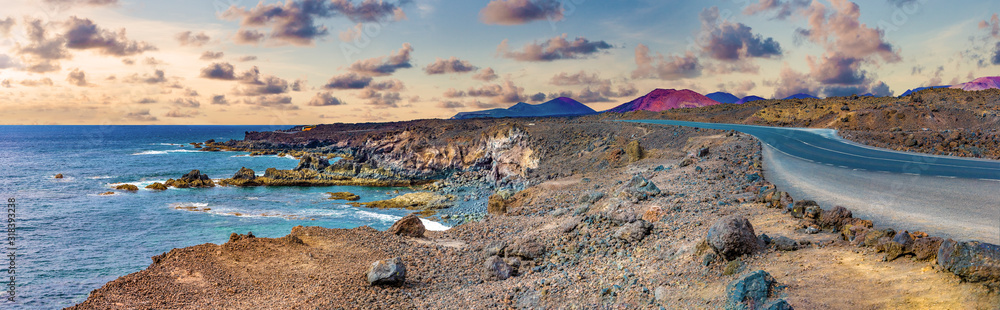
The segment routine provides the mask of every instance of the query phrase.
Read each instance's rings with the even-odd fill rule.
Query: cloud
[[[890,89],[888,85],[881,81],[878,82],[871,87],[869,92],[877,97],[894,96],[894,92]]]
[[[784,1],[780,0],[760,0],[760,1],[746,6],[743,13],[747,15],[754,15],[766,12],[775,12],[775,15],[771,18],[781,20],[786,19],[798,10],[807,7],[812,0],[788,0]]]
[[[379,92],[373,89],[363,89],[358,97],[361,99],[367,99],[366,104],[382,108],[387,108],[391,107],[394,108],[398,107],[397,103],[402,100],[399,92]]]
[[[114,56],[129,56],[139,54],[144,52],[157,50],[157,48],[146,42],[130,40],[126,37],[126,33],[124,28],[118,31],[117,33],[97,27],[90,19],[83,19],[73,16],[67,21],[68,29],[64,36],[66,40],[66,47],[70,49],[94,49],[102,54]]]
[[[301,91],[308,87],[307,83],[305,80],[297,79],[295,81],[291,83],[291,90],[294,91]]]
[[[244,96],[253,96],[270,95],[283,94],[289,92],[289,85],[288,81],[272,75],[261,76],[258,68],[255,66],[243,73],[237,78],[244,87],[235,90],[233,94]]]
[[[199,101],[193,98],[177,98],[169,102],[175,105],[182,107],[193,108],[197,108],[201,105]]]
[[[256,45],[263,41],[266,35],[258,31],[254,30],[250,30],[240,29],[233,38],[235,43],[240,44]]]
[[[122,58],[121,60],[123,64],[128,65],[133,65],[135,64],[135,60],[134,59],[126,58]]]
[[[733,62],[747,58],[769,58],[782,56],[782,49],[779,43],[772,38],[764,38],[760,35],[752,32],[752,28],[740,23],[734,23],[720,20],[719,8],[714,6],[702,11],[699,16],[702,23],[703,51],[713,59]]]
[[[847,0],[832,0],[832,9],[827,8],[819,2],[814,2],[802,12],[808,17],[809,28],[796,30],[799,36],[826,48],[828,52],[838,53],[846,57],[859,58],[873,58],[877,56],[886,63],[893,63],[901,60],[899,53],[892,45],[884,39],[884,32],[877,28],[871,28],[859,22],[860,14],[860,7],[856,4]]]
[[[412,46],[408,43],[404,43],[401,49],[394,53],[388,56],[384,56],[360,60],[352,64],[348,69],[353,72],[368,76],[385,76],[393,74],[397,69],[411,68],[411,54],[413,50]]]
[[[492,98],[494,103],[514,103],[524,101],[526,97],[524,94],[524,88],[516,86],[511,80],[506,80],[502,83],[498,84],[489,84],[483,85],[478,88],[470,88],[465,92],[467,96],[476,97],[487,97]]]
[[[87,82],[85,72],[78,69],[73,69],[68,75],[66,80],[72,85],[83,87],[90,86]]]
[[[489,68],[481,69],[475,74],[474,74],[472,78],[478,80],[489,82],[499,78],[499,77],[495,72],[493,69],[488,67]]]
[[[538,20],[543,20],[548,19],[554,21],[562,20],[564,11],[560,2],[555,0],[492,0],[479,13],[480,19],[484,24],[499,25],[518,25],[527,23]]]
[[[611,49],[613,46],[604,41],[596,41],[592,42],[586,38],[578,37],[573,41],[568,41],[566,33],[561,36],[552,38],[541,43],[535,42],[525,45],[522,51],[510,51],[508,44],[508,40],[505,39],[497,48],[497,54],[505,58],[513,59],[518,61],[537,62],[545,62],[566,59],[582,59],[598,53],[602,50]]]
[[[765,84],[776,88],[773,98],[785,98],[792,95],[802,93],[815,95],[819,95],[819,85],[806,74],[800,73],[792,70],[786,63],[782,68],[779,74],[779,79],[775,82]]]
[[[855,85],[862,84],[867,81],[867,72],[860,69],[862,60],[837,54],[825,56],[818,60],[814,57],[808,56],[807,61],[811,70],[811,76],[821,83],[826,84]]]
[[[552,77],[549,84],[560,86],[585,85],[598,84],[607,80],[600,79],[597,73],[588,75],[584,70],[571,75],[564,72],[558,74]]]
[[[450,88],[444,92],[443,96],[447,98],[456,98],[465,97],[466,93],[464,91],[460,91],[454,88]]]
[[[224,52],[218,52],[206,51],[200,56],[199,60],[216,60],[221,58],[224,56]]]
[[[68,8],[72,6],[84,5],[95,6],[99,6],[114,5],[118,4],[118,0],[44,0],[45,3],[57,6],[63,8]]]
[[[436,105],[438,108],[447,109],[452,109],[452,110],[465,107],[465,104],[455,101],[444,101],[440,102]]]
[[[436,61],[425,67],[424,70],[428,75],[432,75],[450,73],[465,73],[477,70],[478,68],[474,66],[468,61],[460,60],[455,57],[451,57],[448,59],[437,58]]]
[[[167,80],[165,76],[165,72],[162,70],[155,70],[152,75],[148,74],[144,74],[141,76],[137,74],[134,74],[126,78],[125,81],[129,83],[137,83],[154,84],[158,84],[165,83]]]
[[[212,98],[211,104],[218,105],[227,105],[230,103],[229,102],[225,95],[213,95]]]
[[[200,47],[203,45],[208,43],[211,39],[206,33],[202,32],[195,34],[191,31],[186,31],[184,32],[178,33],[175,37],[182,46],[191,46]]]
[[[140,99],[135,101],[135,103],[140,104],[149,104],[156,103],[159,101],[157,100],[152,98],[148,98],[142,98]]]
[[[756,88],[757,84],[753,81],[749,80],[743,81],[731,81],[727,83],[721,83],[716,86],[721,91],[725,91],[733,94],[739,97],[744,97],[749,94],[749,92]]]
[[[30,87],[47,86],[52,86],[54,85],[53,81],[49,78],[45,77],[47,78],[43,78],[36,80],[23,80],[18,83],[22,85]]]
[[[11,17],[7,17],[4,19],[0,19],[0,36],[5,37],[9,37],[11,33],[10,33],[12,28],[16,23],[16,21]]]
[[[387,80],[375,82],[370,83],[367,87],[368,88],[381,91],[389,90],[394,91],[401,91],[407,89],[402,81],[395,79],[390,79],[392,80]]]
[[[323,87],[329,89],[362,89],[368,86],[372,82],[373,78],[365,76],[361,76],[355,73],[347,73],[341,75],[332,77]]]
[[[178,118],[191,118],[198,115],[198,111],[190,111],[184,112],[180,110],[175,109],[170,111],[166,114],[164,115],[165,117]]]
[[[156,117],[151,115],[148,109],[140,110],[135,112],[131,112],[123,116],[126,119],[136,121],[146,122],[157,121]]]
[[[61,37],[50,37],[47,32],[46,27],[40,19],[27,19],[26,17],[24,26],[27,34],[28,44],[23,45],[18,43],[15,49],[16,54],[20,56],[25,63],[24,70],[37,73],[43,73],[61,70],[59,60],[71,58],[71,55],[65,45],[65,39]]]
[[[247,62],[255,60],[259,59],[258,58],[257,56],[249,55],[245,56],[242,56],[238,58],[237,57],[237,61],[242,62]]]
[[[235,80],[235,70],[234,66],[226,62],[220,63],[214,63],[203,69],[201,71],[200,77],[209,79],[226,80]]]
[[[0,69],[20,68],[22,65],[15,59],[5,54],[0,54]]]
[[[165,64],[165,63],[153,57],[146,57],[143,62],[146,65],[153,66],[157,66]]]
[[[290,96],[278,95],[265,95],[261,96],[257,96],[243,99],[242,101],[244,104],[262,107],[273,108],[285,110],[295,110],[299,108],[292,104],[292,99]]]
[[[306,105],[313,106],[333,106],[344,105],[345,103],[338,98],[334,97],[331,92],[318,92]]]
[[[354,21],[372,22],[406,18],[399,5],[410,1],[403,1],[398,4],[380,0],[365,0],[357,4],[348,0],[287,0],[284,4],[280,2],[272,4],[259,3],[256,7],[249,9],[233,6],[223,13],[223,17],[231,19],[240,19],[241,28],[235,40],[239,43],[249,43],[256,44],[266,36],[262,33],[245,27],[271,27],[269,38],[281,43],[297,45],[313,45],[315,40],[326,36],[330,33],[326,26],[318,24],[316,20],[322,18],[329,18],[338,14]]]
[[[902,7],[906,5],[915,3],[918,0],[886,0],[892,5],[898,7]]]
[[[998,14],[994,13],[989,21],[984,20],[979,22],[978,27],[981,29],[987,29],[991,37],[998,39],[1000,39],[1000,17]]]
[[[701,75],[702,69],[698,59],[693,53],[689,52],[683,56],[671,56],[667,57],[660,55],[654,58],[650,54],[650,50],[646,45],[638,44],[635,53],[635,62],[637,67],[631,74],[632,78],[657,78],[663,80],[674,80],[697,77]]]

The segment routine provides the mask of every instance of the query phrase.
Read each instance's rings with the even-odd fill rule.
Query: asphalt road
[[[902,229],[923,231],[934,235],[966,240],[979,240],[1000,245],[1000,161],[984,160],[901,152],[865,146],[840,138],[834,130],[768,127],[744,125],[657,120],[639,120],[634,122],[737,131],[753,135],[763,143],[764,170],[766,179],[797,198],[816,200],[825,208],[840,205],[852,210],[855,216],[874,220],[877,224]]]

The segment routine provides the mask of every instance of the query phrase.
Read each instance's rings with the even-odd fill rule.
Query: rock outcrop
[[[388,232],[397,235],[419,238],[423,238],[426,229],[421,220],[415,215],[411,214],[404,217],[394,223],[388,230]]]
[[[765,309],[771,310],[788,309],[793,309],[787,302],[781,299],[771,299],[775,296],[776,284],[775,279],[768,273],[762,270],[758,270],[742,276],[734,280],[727,285],[725,310],[742,310]]]
[[[758,249],[758,239],[750,222],[745,218],[741,216],[730,216],[721,219],[712,224],[709,229],[707,236],[707,243],[713,249],[715,253],[727,260],[732,260],[742,255],[752,253]]]
[[[531,239],[522,239],[508,246],[504,249],[506,256],[511,257],[511,256],[531,260],[542,257],[546,250],[543,245]]]
[[[483,265],[483,274],[486,279],[504,280],[514,276],[514,270],[512,266],[508,264],[500,257],[495,255],[488,258]]]
[[[139,190],[137,186],[136,185],[128,184],[122,184],[116,186],[115,189],[120,190],[122,190],[134,192]]]
[[[637,221],[630,223],[624,225],[615,232],[614,236],[619,239],[623,240],[630,243],[635,243],[640,241],[648,235],[654,226],[645,220],[637,220]]]
[[[405,283],[406,269],[400,257],[395,257],[390,259],[374,262],[369,269],[367,273],[367,279],[370,285],[374,286],[378,286],[382,285],[387,286],[401,286]]]
[[[177,188],[195,188],[214,187],[215,183],[207,175],[203,174],[198,170],[193,170],[178,179],[168,179],[165,183],[166,186],[171,186]]]
[[[327,193],[330,197],[327,199],[333,200],[337,200],[356,201],[360,199],[360,196],[349,192],[329,192]]]
[[[362,203],[355,202],[350,204],[356,207],[363,207],[383,209],[397,209],[420,210],[436,210],[446,208],[452,205],[454,198],[434,193],[426,192],[419,192],[415,193],[410,193],[395,197],[391,199]]]
[[[937,263],[944,269],[957,275],[962,279],[969,282],[982,282],[991,287],[996,288],[1000,285],[1000,246],[992,244],[978,242],[974,241],[964,242],[955,241],[951,239],[943,241],[937,253]]]
[[[145,188],[158,191],[167,190],[168,188],[167,186],[162,183],[156,182],[146,186]]]
[[[642,201],[661,194],[661,190],[652,182],[648,180],[640,174],[637,174],[621,189],[620,196],[633,202]]]

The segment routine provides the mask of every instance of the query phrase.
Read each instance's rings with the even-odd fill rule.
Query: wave
[[[433,231],[445,231],[451,228],[451,227],[446,226],[441,223],[424,219],[420,219],[423,224],[424,225],[426,230]]]
[[[93,176],[89,177],[86,178],[94,180],[103,179],[108,179],[115,178],[112,176]]]
[[[379,220],[385,222],[393,222],[397,221],[403,217],[397,216],[366,211],[359,210],[355,213],[364,218]]]
[[[177,150],[148,150],[135,153],[131,154],[132,155],[162,155],[170,153],[190,153],[199,152],[201,151],[193,150],[179,149]]]

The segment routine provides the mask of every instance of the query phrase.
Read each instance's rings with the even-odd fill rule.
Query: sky
[[[275,125],[374,122],[450,117],[459,112],[508,107],[518,102],[539,103],[566,95],[599,110],[606,110],[657,89],[690,89],[704,94],[719,91],[777,99],[802,92],[822,97],[858,94],[897,95],[916,87],[959,84],[983,76],[1000,75],[1000,1],[886,0],[736,0],[700,1],[493,0],[469,1],[423,0],[184,0],[162,1],[120,0],[4,0],[0,23],[0,124],[160,124],[246,124]]]

